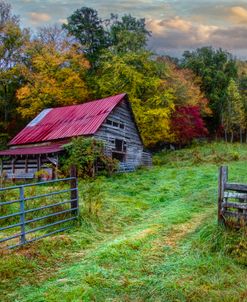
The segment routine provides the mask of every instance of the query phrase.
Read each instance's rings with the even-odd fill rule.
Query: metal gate
[[[73,177],[68,178],[18,185],[4,188],[0,188],[0,249],[12,248],[20,246],[68,229],[73,226],[73,221],[77,219],[79,210],[78,201],[78,192],[77,179]]]

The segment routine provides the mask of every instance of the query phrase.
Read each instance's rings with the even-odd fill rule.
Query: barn
[[[104,141],[106,155],[119,160],[121,169],[131,167],[135,168],[142,165],[151,165],[151,157],[150,153],[144,151],[144,147],[128,98],[127,94],[120,94],[102,99],[92,101],[82,104],[55,108],[45,109],[35,118],[19,133],[10,141],[8,150],[0,151],[1,167],[1,175],[12,179],[33,178],[38,170],[46,170],[50,177],[56,177],[56,171],[59,165],[59,157],[63,152],[63,146],[68,143],[72,138],[82,136],[95,138]]]

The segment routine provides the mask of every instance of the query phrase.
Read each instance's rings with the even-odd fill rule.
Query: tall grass
[[[149,170],[141,170],[134,173],[101,178],[94,182],[83,181],[79,182],[80,204],[80,220],[76,228],[67,233],[51,237],[21,249],[2,255],[0,259],[0,301],[65,301],[188,301],[245,301],[247,294],[247,263],[246,230],[232,231],[217,226],[216,214],[218,163],[217,158],[221,158],[220,163],[228,162],[230,177],[233,181],[247,182],[245,157],[247,153],[247,147],[239,145],[212,144],[174,152],[163,152],[155,156],[157,166]],[[237,151],[238,157],[232,156]]]

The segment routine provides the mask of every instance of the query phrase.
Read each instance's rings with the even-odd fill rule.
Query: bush
[[[65,174],[68,173],[70,166],[73,165],[77,168],[77,172],[79,177],[94,177],[96,172],[99,167],[103,170],[110,174],[117,169],[118,161],[109,157],[104,154],[104,144],[102,141],[91,138],[85,138],[82,137],[78,138],[74,138],[69,144],[65,145],[65,149],[66,153],[64,157],[63,157],[61,161],[62,169]]]

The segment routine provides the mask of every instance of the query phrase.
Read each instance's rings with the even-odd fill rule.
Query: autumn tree
[[[164,81],[159,76],[160,72],[165,72],[165,68],[161,71],[159,64],[150,58],[151,54],[148,52],[137,53],[131,52],[118,55],[109,52],[101,59],[101,63],[96,74],[93,78],[92,82],[98,84],[94,88],[97,92],[97,97],[102,97],[123,92],[128,93],[129,99],[132,105],[144,142],[146,146],[152,147],[160,142],[169,141],[171,136],[170,129],[170,116],[174,108],[174,95],[172,89],[168,89],[163,85]]]
[[[171,123],[171,130],[174,135],[174,143],[181,145],[185,145],[192,142],[194,139],[204,137],[208,135],[208,131],[202,118],[201,114],[201,110],[199,106],[189,106],[185,106],[177,107],[171,118],[172,122]]]
[[[21,78],[17,67],[23,60],[24,56],[23,49],[25,44],[29,39],[29,32],[25,29],[21,29],[19,25],[19,18],[12,14],[10,5],[2,1],[0,3],[0,137],[0,143],[8,140],[8,134],[13,135],[16,131],[15,118],[16,120],[16,101],[15,94],[17,89],[21,84]]]
[[[57,51],[56,48],[51,45],[42,45],[39,41],[35,41],[30,44],[26,50],[28,56],[27,63],[21,66],[20,71],[25,80],[25,85],[17,91],[17,97],[19,104],[18,110],[22,117],[29,119],[33,117],[44,108],[69,105],[85,102],[89,97],[89,93],[85,79],[86,73],[89,67],[90,67],[88,62],[85,58],[78,50],[75,44],[70,47],[66,46],[63,51]]]
[[[216,131],[220,124],[221,124],[222,118],[223,109],[225,105],[228,86],[231,79],[237,79],[237,69],[236,62],[231,54],[221,49],[216,50],[211,47],[203,47],[192,52],[186,51],[183,55],[182,66],[191,69],[195,74],[201,78],[201,88],[204,93],[209,101],[209,105],[213,113],[212,117],[209,121],[208,125],[212,128],[210,129]]]

